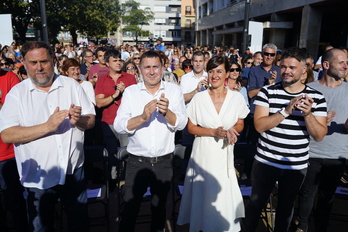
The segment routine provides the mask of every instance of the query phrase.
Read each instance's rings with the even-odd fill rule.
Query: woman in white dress
[[[230,90],[224,87],[225,78],[228,78],[230,66],[227,58],[222,56],[215,56],[209,60],[207,67],[209,86],[208,90],[196,94],[188,105],[187,112],[189,118],[188,125],[188,131],[196,136],[193,145],[191,157],[188,166],[185,179],[183,196],[181,202],[177,224],[180,225],[190,223],[190,232],[196,232],[200,231],[207,232],[240,231],[240,224],[241,220],[244,216],[244,204],[238,184],[234,168],[233,154],[234,144],[237,140],[238,133],[242,131],[244,126],[244,119],[249,112],[249,110],[242,95],[238,92]]]

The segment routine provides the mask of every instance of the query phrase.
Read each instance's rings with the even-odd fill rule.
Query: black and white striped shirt
[[[257,147],[257,154],[255,155],[255,159],[265,164],[273,166],[278,168],[285,169],[301,170],[307,167],[309,144],[309,135],[307,131],[302,112],[298,110],[294,110],[293,113],[286,118],[277,126],[261,133],[260,136]],[[318,91],[307,86],[303,91],[295,94],[289,93],[284,90],[280,82],[276,84],[263,87],[259,92],[254,103],[254,104],[269,108],[269,115],[272,115],[288,105],[291,99],[300,95],[306,94],[314,100],[312,107],[312,112],[314,116],[321,116],[326,117],[327,113],[327,108],[324,96]]]

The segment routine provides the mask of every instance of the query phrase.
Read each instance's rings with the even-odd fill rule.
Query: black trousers
[[[151,210],[152,214],[151,227],[150,231],[153,232],[161,231],[165,228],[166,214],[166,206],[168,194],[170,190],[173,173],[172,159],[163,160],[156,163],[152,163],[142,160],[142,161],[133,156],[130,156],[127,161],[125,184],[123,187],[123,193],[124,203],[121,215],[119,232],[130,232],[134,231],[136,221],[143,197],[146,192],[148,187],[150,187],[151,197]]]
[[[242,231],[245,232],[255,232],[262,210],[265,206],[268,199],[277,181],[278,181],[278,197],[274,232],[283,232],[288,231],[292,217],[294,204],[296,197],[305,177],[307,169],[297,170],[292,170],[282,169],[267,165],[255,160],[254,161],[251,177],[252,185],[252,192],[250,197],[250,201],[246,208],[246,213]]]
[[[308,230],[309,219],[311,215],[312,210],[316,193],[318,192],[318,200],[316,206],[314,217],[315,221],[315,227],[316,231],[327,231],[328,224],[337,186],[345,169],[346,161],[345,159],[329,159],[309,158],[309,165],[306,178],[299,194],[299,215],[298,217],[299,223],[298,227],[304,230]]]
[[[23,195],[24,189],[20,182],[17,168],[15,158],[11,158],[11,159],[0,161],[0,188],[2,192],[1,196],[4,198],[0,200],[5,203],[5,210],[0,206],[0,216],[1,214],[0,223],[0,231],[7,231],[6,224],[7,224],[6,217],[6,208],[10,212],[16,232],[23,232],[27,231],[27,224],[28,226],[27,216],[26,203]]]

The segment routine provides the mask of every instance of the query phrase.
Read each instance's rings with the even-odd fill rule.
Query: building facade
[[[194,0],[182,0],[181,3],[181,44],[184,45],[194,45],[195,43],[195,33],[194,28],[196,17],[195,13]]]
[[[177,45],[181,43],[181,5],[181,0],[137,0],[140,4],[140,9],[150,8],[153,13],[154,13],[155,19],[149,23],[151,25],[144,25],[142,29],[147,30],[152,34],[148,37],[142,37],[138,38],[138,42],[150,42],[150,40],[155,41],[157,37],[162,37],[164,44],[175,44]],[[130,43],[134,42],[134,36],[129,32],[123,31],[119,39],[121,43]],[[125,25],[120,26],[123,28]]]
[[[335,47],[348,46],[347,26],[348,16],[346,12],[348,8],[348,0],[293,0],[289,1],[285,0],[195,0],[196,4],[195,44],[202,46],[206,45],[213,46],[233,46],[241,48],[249,46],[252,52],[260,51],[263,44],[270,42],[274,43],[281,49],[292,46],[306,47],[311,56],[316,57],[321,54],[324,46],[329,44]]]

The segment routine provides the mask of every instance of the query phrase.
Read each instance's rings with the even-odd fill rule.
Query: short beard
[[[330,70],[327,71],[328,76],[329,76],[335,79],[335,81],[339,81],[343,79],[345,77],[340,77],[340,76],[336,74],[338,73],[334,73],[330,72]]]
[[[282,83],[286,85],[291,85],[297,82],[298,81],[292,80],[293,81],[288,81],[282,80]]]
[[[46,79],[46,81],[42,82],[35,80],[37,79],[31,78],[28,74],[29,79],[30,78],[34,85],[41,87],[47,87],[47,84],[51,82],[54,77],[54,72],[53,75],[49,78]]]

